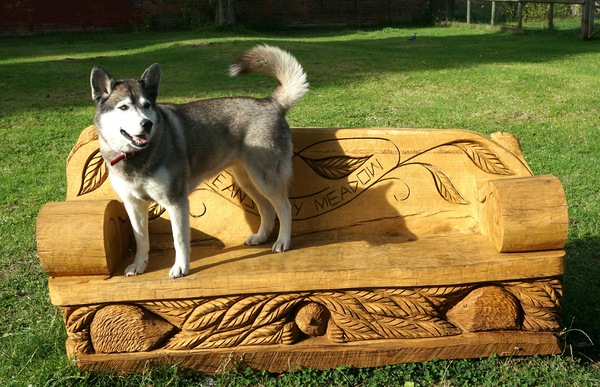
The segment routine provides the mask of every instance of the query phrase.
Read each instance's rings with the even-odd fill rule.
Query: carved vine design
[[[380,177],[380,180],[393,170],[411,165],[419,165],[428,170],[432,177],[436,188],[441,197],[449,203],[465,205],[470,203],[459,191],[446,173],[438,166],[428,163],[414,161],[417,157],[422,156],[436,149],[448,146],[455,147],[463,152],[477,168],[489,174],[500,175],[514,175],[513,171],[505,164],[487,147],[479,141],[471,140],[458,140],[440,144],[420,152],[404,160],[401,159],[399,148],[387,139],[375,139],[381,141],[386,141],[393,145],[398,153],[399,160],[397,165],[393,167]],[[340,179],[348,176],[363,166],[373,155],[360,157],[340,156],[334,156],[316,159],[303,156],[303,153],[320,144],[316,143],[295,154],[308,165],[320,176],[326,179]],[[365,141],[376,138],[364,138]]]
[[[468,200],[461,194],[445,171],[435,165],[417,160],[417,158],[442,147],[453,147],[463,152],[476,167],[486,173],[496,175],[514,175],[513,171],[503,162],[484,143],[474,140],[459,140],[447,142],[431,147],[403,160],[398,146],[387,139],[369,137],[361,140],[367,141],[371,140],[389,144],[390,151],[396,154],[398,158],[397,165],[385,166],[386,171],[377,177],[377,180],[364,187],[365,190],[375,182],[381,181],[391,172],[399,168],[415,165],[425,168],[431,175],[436,189],[441,197],[446,201],[453,204],[464,205],[470,204]],[[304,162],[318,175],[327,180],[337,180],[345,178],[356,172],[372,159],[373,155],[356,157],[345,155],[339,155],[322,158],[311,158],[305,155],[311,149],[331,140],[326,140],[310,145],[295,154]],[[98,149],[88,159],[83,168],[82,181],[78,196],[84,195],[97,189],[105,182],[108,176],[108,170]],[[149,210],[149,219],[155,219],[161,216],[166,210],[155,202],[151,202]],[[360,195],[364,191],[359,191],[351,200]],[[340,139],[334,141],[343,141],[347,139]],[[347,190],[352,191],[352,186]],[[191,214],[195,217],[202,216]]]
[[[367,340],[423,338],[459,335],[462,331],[446,319],[445,312],[480,285],[472,285],[444,287],[379,289],[231,296],[185,300],[135,302],[130,304],[148,311],[168,327],[161,342],[161,349],[184,350],[207,348],[227,348],[239,346],[281,344],[290,345],[307,338],[299,316],[302,307],[310,303],[325,311],[327,318],[322,320],[324,336],[333,343],[353,342]],[[562,283],[557,279],[546,279],[529,282],[510,282],[484,285],[501,286],[518,300],[522,313],[520,328],[526,331],[558,331],[560,327],[558,316],[561,310]],[[94,353],[93,333],[89,330],[97,311],[112,305],[102,304],[78,307],[63,308],[67,331],[72,348],[81,353]],[[119,338],[128,327],[121,324],[113,329],[119,330]],[[98,340],[111,340],[104,333]]]

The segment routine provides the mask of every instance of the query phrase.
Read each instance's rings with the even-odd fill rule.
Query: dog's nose
[[[145,119],[141,121],[141,125],[146,132],[149,132],[152,128],[153,124],[152,121],[148,120],[149,119]]]

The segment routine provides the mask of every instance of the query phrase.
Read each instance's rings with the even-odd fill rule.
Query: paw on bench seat
[[[367,367],[440,358],[473,358],[491,355],[524,355],[560,353],[562,280],[568,223],[566,199],[560,181],[552,175],[533,176],[513,135],[497,132],[490,137],[467,131],[455,130],[294,128],[294,176],[289,193],[294,215],[292,251],[272,255],[269,245],[254,247],[242,245],[246,237],[258,228],[258,216],[251,199],[240,190],[226,170],[201,184],[191,195],[192,249],[190,275],[176,280],[167,277],[174,255],[167,212],[156,205],[150,205],[151,254],[147,272],[134,278],[121,275],[134,256],[127,216],[109,182],[106,168],[99,154],[94,126],[84,129],[67,162],[68,188],[66,202],[45,204],[38,217],[37,233],[40,262],[49,275],[50,300],[64,312],[68,353],[81,368],[138,372],[151,364],[175,363],[215,373],[232,362],[270,371],[292,370],[298,367],[328,368],[343,365]]]

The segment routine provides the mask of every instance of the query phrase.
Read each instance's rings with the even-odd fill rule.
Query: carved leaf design
[[[369,323],[363,318],[362,320],[359,316],[355,317],[350,315],[340,314],[336,312],[331,312],[332,318],[337,326],[343,331],[345,338],[349,341],[357,341],[377,339],[382,337],[378,331]]]
[[[350,295],[336,292],[324,292],[314,296],[311,296],[310,299],[316,302],[323,304],[331,312],[349,316],[353,318],[358,318],[366,312],[360,302]]]
[[[255,320],[252,326],[255,327],[266,325],[274,321],[282,318],[292,310],[298,304],[304,300],[301,294],[280,294],[265,303]]]
[[[403,317],[423,315],[437,315],[438,313],[434,304],[426,297],[410,289],[397,289],[392,292],[390,296],[397,306],[397,313],[391,317]]]
[[[139,303],[139,305],[160,316],[175,326],[181,327],[188,316],[201,301],[202,300],[196,300],[186,301],[179,300],[175,301],[160,301]]]
[[[164,349],[179,350],[187,350],[196,348],[203,342],[213,333],[214,329],[208,329],[202,332],[182,331],[170,339],[164,347]]]
[[[106,165],[101,155],[99,150],[95,150],[84,165],[82,183],[78,195],[81,196],[97,189],[105,182],[108,176],[108,173]]]
[[[429,316],[418,316],[411,319],[387,317],[378,318],[375,323],[381,332],[384,332],[384,338],[413,338],[436,337],[460,334],[460,330],[442,319]]]
[[[508,288],[507,290],[517,297],[521,302],[523,304],[538,308],[555,308],[556,304],[549,293],[546,290],[543,283],[533,282],[520,282]]]
[[[297,339],[299,335],[299,331],[298,327],[295,322],[288,322],[284,325],[281,337],[281,343],[286,345],[293,344]]]
[[[420,317],[411,319],[411,323],[418,327],[432,336],[443,336],[456,335],[461,333],[461,330],[444,320],[436,317],[428,316],[418,316]]]
[[[448,176],[439,167],[429,164],[420,164],[425,167],[432,175],[437,189],[442,198],[447,201],[454,204],[459,204],[464,205],[469,204],[469,201],[464,198],[456,188]]]
[[[281,342],[284,331],[284,327],[286,323],[284,319],[271,324],[265,325],[250,332],[250,334],[238,345],[258,345],[277,344]]]
[[[75,352],[82,353],[93,353],[94,351],[91,342],[90,335],[88,330],[84,330],[80,332],[68,333],[68,342],[72,347]]]
[[[222,348],[246,345],[260,345],[291,344],[297,341],[300,331],[294,320],[298,304],[308,301],[313,301],[328,309],[326,338],[335,343],[366,340],[438,337],[460,334],[460,330],[442,317],[441,310],[477,285],[448,287],[380,289],[257,295],[222,297],[207,299],[138,302],[137,305],[169,321],[179,321],[180,331],[168,338],[163,348],[173,350],[185,350],[201,348]],[[558,315],[563,284],[558,280],[540,280],[528,282],[506,282],[501,285],[519,299],[523,313],[522,329],[537,331],[556,331],[560,329]],[[80,352],[94,349],[89,333],[104,305],[63,308],[69,339],[74,348]]]
[[[227,311],[235,302],[237,298],[218,298],[206,302],[196,307],[190,315],[183,325],[183,329],[190,331],[201,331],[211,326],[218,324]]]
[[[523,330],[542,331],[556,331],[560,329],[560,325],[558,321],[556,313],[552,310],[532,307],[525,305],[521,305],[524,313],[523,326]]]
[[[549,296],[552,301],[556,306],[559,311],[561,308],[561,301],[563,294],[562,285],[561,281],[557,279],[552,279],[554,280],[550,280],[542,282],[538,282],[540,286],[542,286],[544,290]]]
[[[399,317],[406,314],[404,310],[398,308],[398,304],[388,296],[379,292],[365,291],[358,291],[354,292],[349,292],[359,299],[359,300],[367,312],[380,316]]]
[[[421,288],[416,289],[415,292],[423,296],[428,299],[431,303],[437,307],[439,307],[446,302],[460,298],[470,291],[474,286],[453,286],[451,287],[443,287]],[[393,291],[395,295],[397,292],[404,292],[408,289],[394,289]]]
[[[343,156],[337,156],[318,159],[312,159],[300,156],[316,173],[325,178],[330,179],[338,179],[346,177],[359,168],[372,156],[357,157]]]
[[[492,152],[488,148],[476,141],[462,140],[450,144],[462,150],[476,166],[485,172],[498,175],[513,175],[514,173]]]
[[[151,201],[149,207],[149,220],[153,220],[158,218],[166,211],[164,207],[153,201]]]
[[[512,283],[505,288],[520,300],[524,314],[523,319],[523,327],[525,330],[546,331],[556,331],[561,328],[556,314],[561,310],[560,299],[560,295],[562,292],[562,287],[559,281],[555,280],[553,281],[541,281]]]
[[[261,310],[264,305],[272,296],[266,295],[256,295],[243,298],[231,306],[226,312],[219,326],[219,330],[223,330],[244,325],[253,320]]]
[[[417,293],[425,295],[429,297],[441,297],[445,299],[451,297],[460,297],[460,295],[470,291],[474,286],[450,286],[446,287],[436,287],[418,288],[416,291]],[[394,294],[397,294],[397,292],[403,292],[408,289],[393,289]]]
[[[221,332],[216,333],[211,336],[205,341],[200,344],[199,347],[206,348],[213,348],[230,347],[238,345],[250,332],[247,326],[242,326],[242,327],[232,330]]]
[[[68,318],[66,322],[66,329],[68,333],[73,333],[80,332],[85,329],[88,329],[93,318],[95,314],[100,308],[102,306],[96,305],[92,306],[87,306],[81,307],[71,313]]]
[[[334,322],[330,320],[328,323],[327,330],[327,338],[331,341],[335,343],[341,343],[346,342],[344,335],[344,333],[340,327]]]

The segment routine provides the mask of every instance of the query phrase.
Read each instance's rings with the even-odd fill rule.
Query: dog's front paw
[[[125,276],[133,276],[144,273],[144,272],[146,268],[146,264],[139,265],[135,263],[133,263],[127,267],[124,273]]]
[[[275,243],[272,248],[273,253],[281,253],[289,250],[290,248],[290,241],[288,240],[280,240],[278,239]]]
[[[189,273],[189,269],[190,268],[185,265],[181,265],[176,263],[170,270],[169,273],[169,277],[174,279],[182,277],[188,274]]]
[[[257,234],[253,234],[248,237],[245,242],[246,245],[252,246],[256,246],[265,243],[268,238],[268,235],[262,235],[258,233]]]

